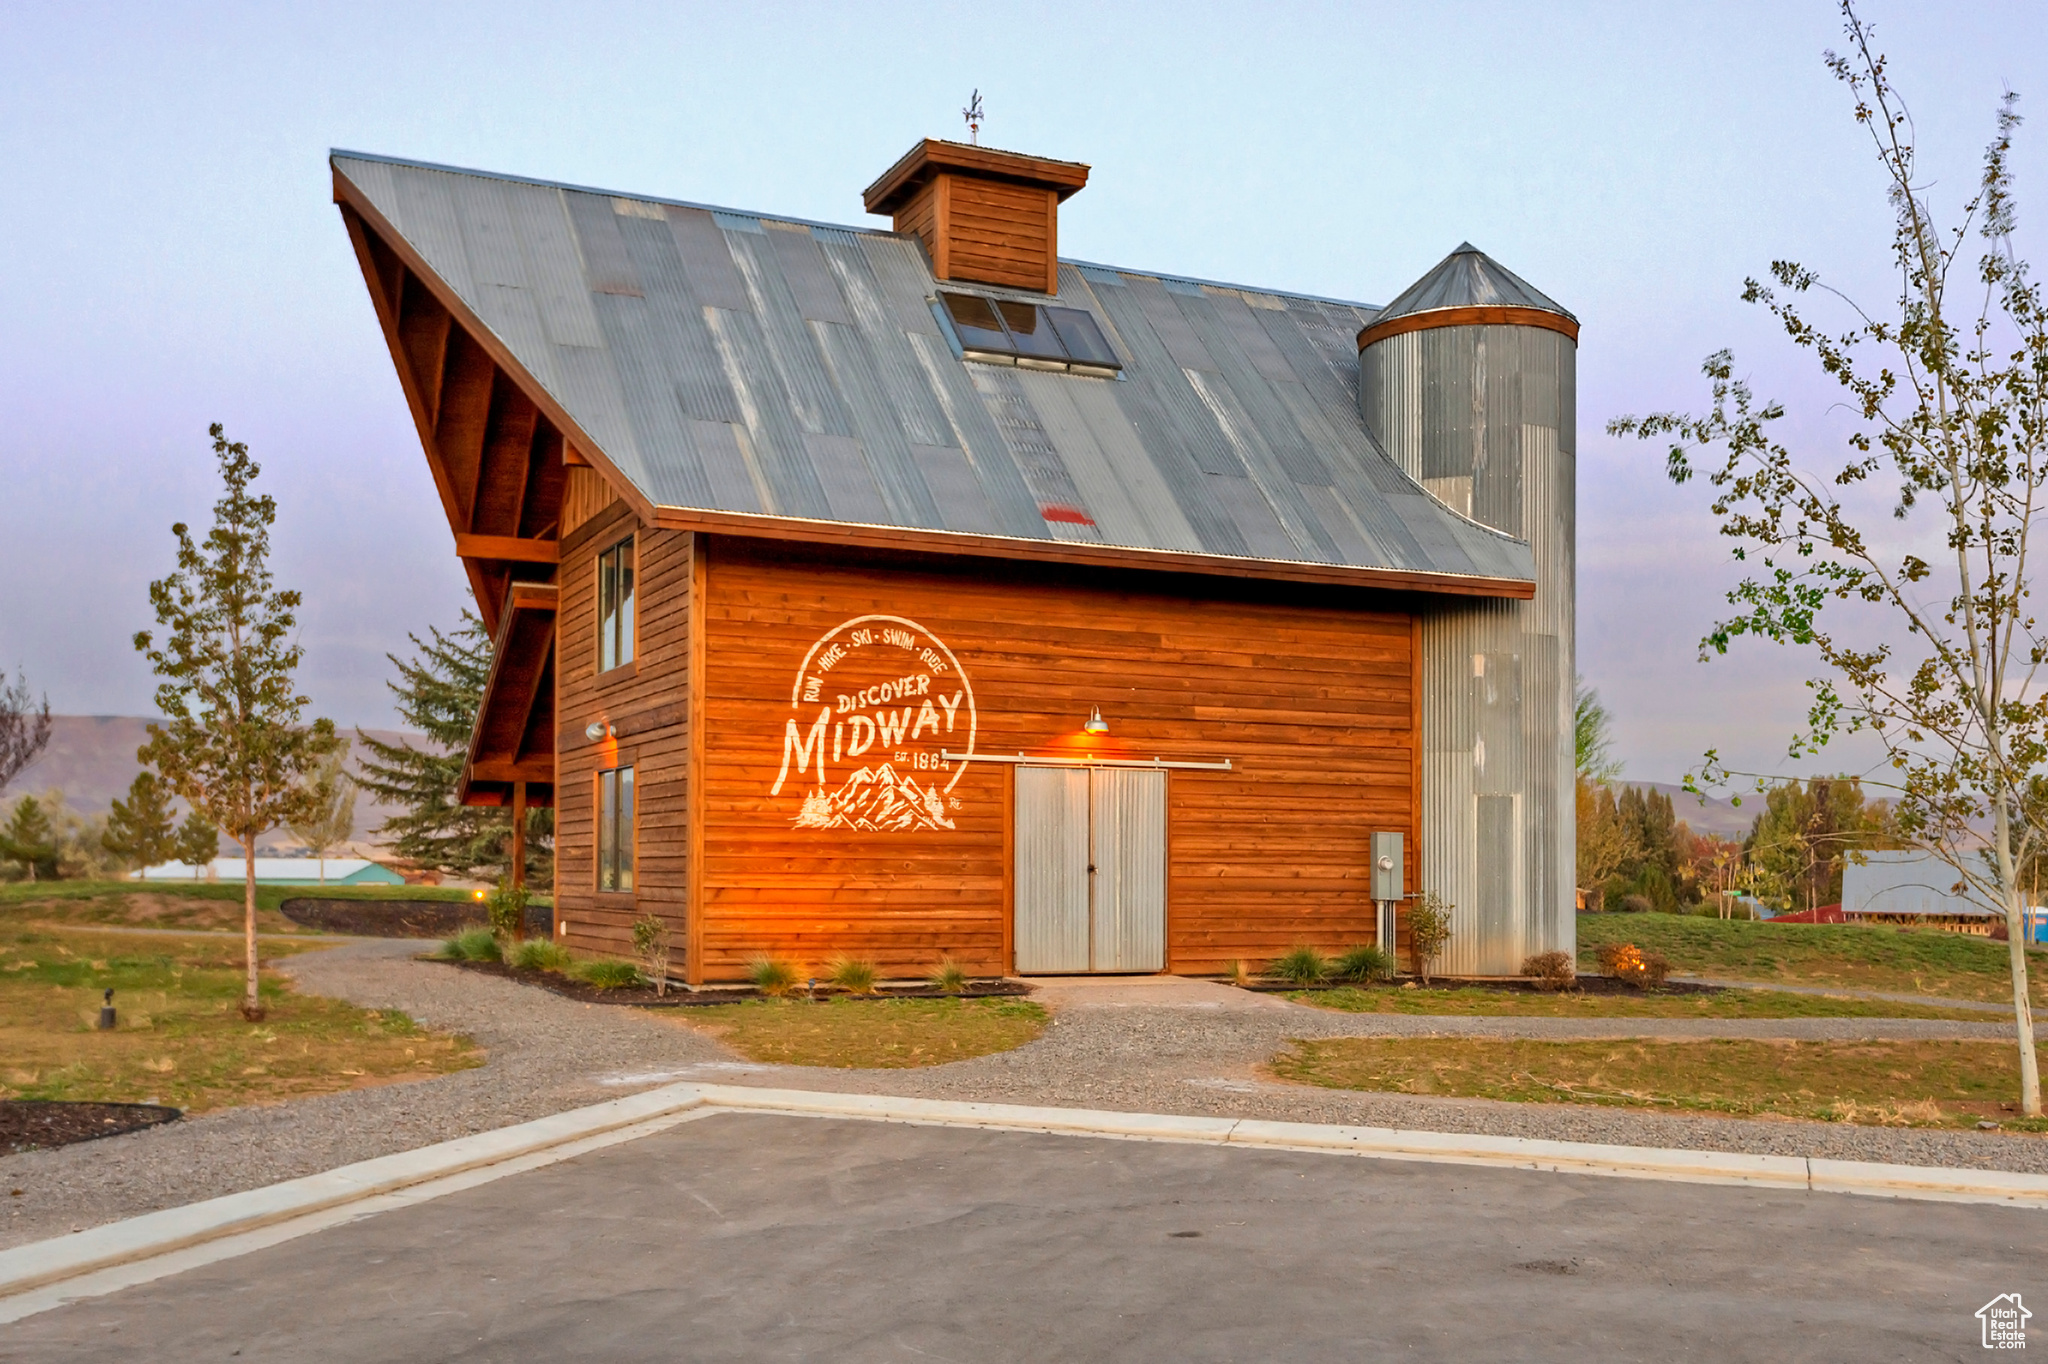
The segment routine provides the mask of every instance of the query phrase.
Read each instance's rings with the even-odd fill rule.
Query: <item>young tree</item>
[[[1575,688],[1575,740],[1577,777],[1580,781],[1600,785],[1608,784],[1622,773],[1623,765],[1611,757],[1611,714],[1600,700],[1597,690],[1589,686],[1580,677]]]
[[[394,851],[404,859],[455,875],[500,878],[509,872],[510,812],[504,808],[457,805],[456,790],[491,664],[492,643],[478,616],[465,609],[460,627],[449,634],[429,626],[430,641],[409,635],[417,653],[410,660],[387,654],[399,677],[389,684],[403,724],[424,733],[433,751],[402,742],[390,745],[357,731],[365,752],[357,781],[362,788],[405,811],[382,822],[377,832],[391,837]],[[526,880],[545,885],[552,877],[552,810],[532,809],[528,811]]]
[[[132,781],[126,800],[114,799],[100,840],[105,851],[124,867],[138,871],[169,860],[177,853],[177,841],[169,794],[154,772],[144,770]]]
[[[51,738],[52,722],[47,696],[43,698],[40,709],[36,708],[24,675],[17,669],[16,681],[12,686],[0,685],[0,791],[4,788],[43,751]],[[0,673],[0,684],[4,684],[4,673]]]
[[[193,867],[196,880],[205,878],[217,855],[220,836],[220,830],[198,810],[193,808],[177,831],[173,855],[177,860]]]
[[[58,879],[59,843],[51,820],[43,804],[34,797],[25,795],[15,801],[6,825],[0,828],[0,858],[20,865],[24,874],[31,882]]]
[[[256,929],[255,844],[261,833],[305,816],[312,800],[311,775],[339,743],[330,720],[300,721],[309,699],[295,691],[294,674],[304,650],[292,640],[300,593],[275,589],[267,560],[275,500],[248,492],[260,470],[242,443],[228,441],[219,423],[209,427],[225,492],[214,508],[214,525],[203,541],[195,541],[184,522],[171,528],[178,542],[177,569],[150,585],[151,602],[165,634],[160,644],[146,631],[134,638],[161,680],[155,698],[166,720],[149,726],[149,740],[137,754],[240,847],[244,855],[246,988],[241,1012],[250,1022],[261,1020]]]
[[[355,832],[354,810],[357,793],[355,782],[343,771],[348,743],[344,740],[320,765],[313,778],[308,811],[304,817],[289,824],[290,830],[319,861],[319,882],[324,885],[325,875],[324,860],[328,851],[347,842]]]
[[[1580,780],[1576,789],[1577,838],[1576,847],[1576,879],[1587,900],[1587,908],[1596,911],[1604,909],[1607,884],[1626,868],[1640,861],[1642,850],[1637,829],[1621,817],[1612,788]]]
[[[1703,657],[1745,634],[1809,650],[1821,665],[1805,730],[1792,741],[1793,757],[1809,755],[1844,733],[1867,734],[1884,750],[1901,838],[1945,861],[1967,893],[2006,915],[2024,1113],[2039,1116],[2041,1100],[2023,941],[2019,866],[2046,831],[2026,821],[2025,796],[2048,754],[2048,696],[2040,674],[2048,644],[2029,603],[2032,535],[2048,486],[2048,311],[2017,250],[2012,145],[2020,119],[2008,92],[1973,195],[1950,230],[1939,229],[1916,156],[1912,124],[1867,27],[1844,0],[1848,52],[1826,58],[1873,141],[1894,216],[1891,250],[1899,285],[1893,316],[1861,310],[1795,261],[1774,262],[1770,283],[1748,280],[1744,299],[1765,306],[1843,389],[1856,428],[1842,457],[1798,455],[1772,433],[1783,406],[1757,403],[1726,350],[1706,361],[1713,408],[1704,416],[1669,413],[1611,421],[1609,433],[1671,439],[1666,466],[1674,482],[1687,482],[1705,451],[1714,512],[1745,564],[1761,561],[1729,596],[1737,611],[1702,640]],[[1800,300],[1819,288],[1848,303],[1849,319],[1839,334],[1808,320]],[[1861,511],[1860,487],[1875,478],[1890,481],[1898,535]],[[1924,558],[1904,536],[1915,531],[1942,550]],[[1989,825],[1993,858],[1978,858],[1979,828]],[[1706,780],[1725,780],[1728,769],[1709,753]],[[1971,234],[1982,241],[1971,271]]]

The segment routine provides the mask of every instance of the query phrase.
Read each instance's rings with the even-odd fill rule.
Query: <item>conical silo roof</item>
[[[1445,309],[1477,306],[1520,307],[1551,313],[1576,321],[1570,312],[1469,243],[1461,243],[1452,253],[1389,303],[1374,320],[1374,327],[1400,317]]]

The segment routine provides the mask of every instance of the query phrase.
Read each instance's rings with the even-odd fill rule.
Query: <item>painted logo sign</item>
[[[863,615],[844,622],[812,644],[793,684],[779,770],[770,795],[779,795],[794,781],[805,793],[792,822],[796,828],[901,831],[952,829],[960,801],[951,794],[968,763],[944,754],[972,755],[977,719],[971,685],[950,649],[916,622],[895,616]]]

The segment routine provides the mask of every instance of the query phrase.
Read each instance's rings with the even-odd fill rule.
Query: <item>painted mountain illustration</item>
[[[922,786],[910,776],[898,776],[888,763],[855,771],[836,792],[827,793],[822,786],[805,796],[801,810],[793,821],[795,827],[820,829],[843,828],[871,831],[906,831],[952,829],[956,826],[945,815],[944,795],[937,789]]]

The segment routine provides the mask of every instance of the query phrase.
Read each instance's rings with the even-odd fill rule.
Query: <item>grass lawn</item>
[[[1677,972],[1767,983],[1807,984],[2009,1003],[2012,999],[2007,944],[1951,933],[1849,925],[1784,924],[1672,915],[1668,914],[1579,914],[1577,924],[1580,961],[1592,962],[1597,945],[1627,941],[1665,954]],[[2029,953],[2030,993],[2037,1009],[2048,1003],[2048,952]]]
[[[252,1026],[238,1016],[244,976],[238,943],[216,938],[137,937],[82,928],[39,928],[0,919],[0,1098],[161,1102],[192,1111],[276,1101],[482,1065],[482,1052],[467,1039],[424,1032],[402,1014],[365,1010],[337,1001],[298,994],[267,971],[260,986],[270,1017]],[[103,989],[114,987],[120,1027],[109,1033],[94,1029]],[[310,943],[266,943],[272,958],[314,948]]]
[[[1429,1038],[1297,1041],[1270,1066],[1277,1078],[1332,1088],[1484,1098],[1523,1102],[1584,1103],[1887,1125],[1967,1126],[1989,1116],[2011,1128],[2048,1131],[2048,1121],[2017,1118],[2018,1070],[2016,1050],[2009,1041],[1848,1042],[1702,1041],[1542,1041]]]
[[[1038,1038],[1048,1018],[1041,1005],[1018,999],[954,999],[856,1000],[838,998],[814,1002],[803,1000],[758,1000],[677,1011],[679,1021],[708,1033],[751,1060],[767,1063],[849,1068],[905,1068],[942,1064],[1012,1049]]]
[[[243,926],[243,885],[238,882],[62,881],[0,884],[0,925],[45,922],[239,932]],[[337,898],[379,900],[468,900],[472,891],[432,886],[257,886],[258,932],[316,934],[314,930],[292,923],[277,908],[287,898]]]
[[[1764,991],[1732,990],[1714,994],[1657,994],[1605,995],[1509,991],[1471,987],[1387,988],[1343,987],[1327,991],[1290,993],[1287,997],[1299,1003],[1351,1012],[1423,1015],[1606,1018],[1705,1019],[1842,1017],[1929,1018],[1995,1023],[1999,1016],[1976,1011]]]

